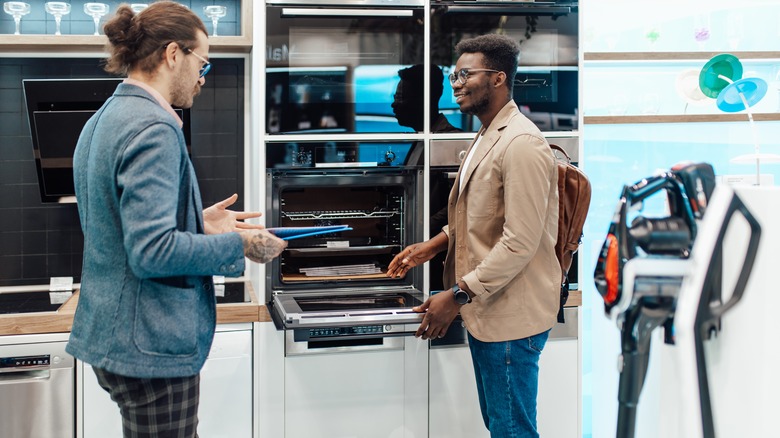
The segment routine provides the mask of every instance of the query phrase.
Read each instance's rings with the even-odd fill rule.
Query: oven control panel
[[[384,333],[385,329],[385,325],[355,325],[357,326],[335,327],[329,327],[313,328],[302,330],[296,330],[296,341],[323,338],[330,338],[348,336],[375,335]]]

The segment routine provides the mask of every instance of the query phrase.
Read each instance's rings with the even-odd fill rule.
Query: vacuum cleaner
[[[624,187],[595,267],[594,278],[597,289],[603,299],[607,316],[614,320],[621,332],[620,377],[618,395],[619,406],[616,436],[620,438],[634,438],[637,406],[646,375],[649,361],[651,334],[658,327],[664,327],[664,343],[675,344],[675,315],[679,293],[684,281],[690,282],[691,264],[690,259],[704,214],[711,208],[709,203],[715,187],[714,171],[711,165],[705,163],[677,165],[668,171]],[[734,293],[727,306],[720,306],[720,283],[721,241],[711,248],[705,284],[707,291],[702,290],[701,324],[708,330],[720,328],[719,317],[735,304],[741,294]],[[666,195],[666,215],[661,217],[646,217],[640,214],[629,221],[629,214],[641,208],[648,199],[657,194]],[[743,204],[734,196],[732,210],[752,219]],[[748,253],[743,276],[748,277],[754,254],[752,246]],[[711,414],[708,403],[702,398],[702,418]],[[720,215],[712,221],[720,220],[719,225],[724,228],[731,216]],[[705,379],[702,387],[706,387],[706,368],[702,357],[699,363],[703,370],[698,377]],[[714,240],[710,233],[704,240]],[[704,339],[700,338],[695,341],[700,344]]]
[[[684,278],[677,302],[674,325],[676,345],[683,403],[689,419],[683,423],[684,429],[680,435],[689,438],[714,438],[716,435],[704,349],[704,341],[711,339],[721,328],[721,317],[742,299],[758,252],[761,235],[761,228],[758,222],[735,192],[726,185],[719,185],[713,194],[706,217],[699,229],[699,236],[694,244],[689,263],[689,272]],[[721,280],[723,243],[729,225],[738,214],[743,217],[749,228],[750,234],[747,238],[744,259],[733,289],[724,303],[722,299]]]

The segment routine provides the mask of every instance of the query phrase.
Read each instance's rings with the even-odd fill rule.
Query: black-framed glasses
[[[201,78],[208,74],[211,69],[211,63],[196,53],[191,49],[184,47],[181,48],[189,53],[193,55],[203,62],[204,64],[199,71],[199,77]]]
[[[456,81],[462,84],[466,84],[470,74],[476,72],[485,72],[500,73],[500,71],[491,69],[480,69],[482,68],[472,69],[464,68],[449,74],[448,77],[451,85],[455,85]]]

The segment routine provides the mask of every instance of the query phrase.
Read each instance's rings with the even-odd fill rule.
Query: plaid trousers
[[[200,375],[185,377],[144,379],[123,376],[111,373],[105,370],[93,367],[100,386],[110,394],[112,400],[118,404],[122,418],[124,438],[197,438]]]

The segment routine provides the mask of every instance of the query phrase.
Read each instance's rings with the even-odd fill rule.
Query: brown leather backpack
[[[587,177],[582,170],[572,164],[569,156],[562,148],[554,144],[550,144],[557,161],[558,169],[559,211],[558,233],[555,250],[562,272],[560,299],[560,307],[558,315],[558,322],[564,323],[563,308],[569,296],[569,283],[567,279],[567,275],[572,263],[573,256],[581,244],[583,227],[587,216],[591,197],[591,185]],[[558,156],[555,152],[560,152],[564,157]]]

